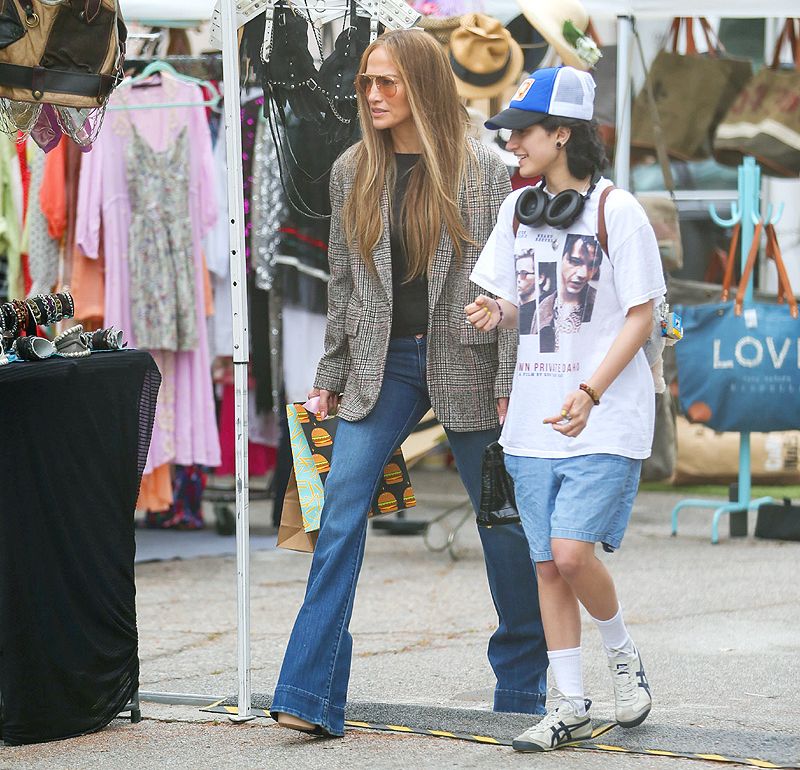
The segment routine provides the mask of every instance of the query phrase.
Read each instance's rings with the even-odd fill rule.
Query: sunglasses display
[[[369,94],[371,90],[373,81],[377,87],[379,92],[385,97],[390,98],[396,95],[399,78],[388,75],[371,75],[363,73],[356,77],[355,84],[358,91],[365,95]]]

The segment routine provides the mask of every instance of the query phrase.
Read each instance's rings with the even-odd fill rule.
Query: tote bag
[[[800,322],[797,304],[791,289],[773,226],[767,225],[767,256],[775,260],[779,277],[778,305],[758,302],[747,308],[743,306],[744,294],[752,272],[764,227],[760,221],[757,227],[734,301],[694,306],[675,306],[683,320],[685,337],[676,349],[681,409],[692,421],[701,422],[718,431],[761,432],[800,429],[800,369],[797,364],[800,353]]]
[[[710,156],[712,139],[717,125],[753,73],[749,61],[722,56],[724,50],[704,17],[698,20],[708,45],[708,54],[699,54],[694,39],[694,18],[673,20],[665,48],[659,51],[647,75],[648,85],[655,95],[667,150],[670,155],[681,160],[699,160]],[[653,150],[655,146],[653,122],[645,86],[635,99],[632,114],[632,148]],[[685,21],[686,37],[686,55],[677,52],[678,36]]]
[[[800,172],[800,30],[800,19],[787,19],[777,43],[772,64],[760,70],[741,92],[717,128],[713,144],[714,157],[723,164],[739,165],[744,155],[751,155],[761,164],[765,173],[785,177],[796,177]],[[780,53],[787,43],[790,47],[793,69],[780,69]]]

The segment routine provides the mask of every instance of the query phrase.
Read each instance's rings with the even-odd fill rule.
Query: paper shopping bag
[[[310,532],[319,529],[320,516],[324,502],[324,483],[330,469],[336,432],[339,422],[339,417],[329,417],[322,421],[299,404],[289,404],[287,409],[295,475],[297,483],[298,497],[305,531]],[[416,506],[416,502],[408,471],[401,450],[398,448],[385,468],[382,481],[369,512],[370,516],[395,512]]]
[[[305,532],[294,469],[292,470],[285,494],[277,540],[278,547],[309,553],[313,552],[317,538],[317,531]]]

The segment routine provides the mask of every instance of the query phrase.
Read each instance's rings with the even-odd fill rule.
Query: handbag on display
[[[480,504],[476,516],[478,526],[489,527],[506,524],[518,523],[520,519],[516,506],[513,482],[505,467],[503,447],[496,440],[485,448],[482,461],[481,492]]]
[[[89,147],[99,131],[110,94],[123,77],[123,65],[127,30],[119,10],[118,0],[0,0],[0,126],[5,132],[31,134],[38,145],[47,152],[55,147],[62,134],[66,134],[81,147]]]
[[[55,3],[51,0],[4,0],[0,5],[0,97],[20,102],[46,103],[75,108],[92,109],[103,105],[120,78],[121,57],[127,33],[116,0],[65,0]]]
[[[800,428],[800,368],[798,364],[800,329],[798,308],[783,261],[774,227],[759,220],[734,300],[726,301],[733,260],[729,260],[721,303],[675,307],[682,317],[685,337],[676,350],[681,410],[694,422],[701,422],[717,431],[758,432],[780,431]],[[754,267],[763,230],[767,235],[767,256],[775,261],[778,273],[778,305],[759,301],[744,308],[744,296]]]
[[[714,156],[720,163],[737,166],[745,155],[751,155],[758,161],[765,173],[787,177],[797,177],[800,172],[800,28],[800,18],[786,20],[776,45],[773,60],[770,66],[762,68],[743,89],[716,129],[713,145]],[[782,50],[787,43],[790,50],[793,68],[781,70],[780,59]]]
[[[320,517],[324,503],[324,483],[329,472],[336,432],[340,417],[331,417],[321,420],[299,403],[286,405],[293,460],[293,468],[282,511],[277,546],[293,550],[312,551],[320,525]],[[399,447],[385,468],[379,489],[369,511],[369,516],[393,513],[416,506],[416,500],[402,451]]]
[[[658,105],[651,80],[647,78],[644,89],[652,127],[654,147],[663,178],[665,188],[669,194],[668,199],[656,193],[637,193],[636,198],[643,207],[655,234],[664,271],[668,273],[683,268],[683,253],[678,206],[675,197],[675,185],[670,164]],[[634,32],[642,67],[645,68],[644,54],[638,32]]]
[[[696,20],[692,18],[677,18],[673,20],[665,45],[657,54],[646,76],[645,87],[635,98],[632,111],[631,147],[651,150],[655,148],[654,128],[647,89],[654,93],[664,133],[664,139],[669,155],[682,160],[700,160],[710,156],[712,139],[716,127],[745,84],[752,76],[752,68],[749,60],[728,57],[707,20],[701,17]],[[694,36],[695,20],[699,23],[706,40],[708,52],[701,55],[697,49]],[[686,54],[678,53],[678,40],[681,28],[685,28]]]

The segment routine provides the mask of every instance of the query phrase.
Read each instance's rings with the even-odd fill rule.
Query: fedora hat
[[[565,64],[584,70],[589,69],[588,65],[579,57],[575,48],[564,36],[563,28],[565,23],[569,21],[581,32],[585,32],[589,23],[589,14],[579,0],[516,0],[525,17],[555,50]]]
[[[522,70],[524,58],[521,48],[499,21],[483,14],[471,13],[462,16],[459,26],[451,33],[449,49],[450,63],[455,76],[459,94],[466,99],[490,98],[501,94],[514,84]]]

